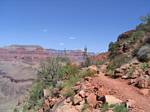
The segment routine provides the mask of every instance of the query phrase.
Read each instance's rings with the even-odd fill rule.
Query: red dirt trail
[[[138,92],[139,90],[138,88],[128,85],[125,81],[117,79],[113,79],[106,76],[102,73],[98,74],[98,77],[95,77],[94,81],[95,80],[96,80],[100,82],[105,88],[112,90],[116,92],[114,95],[119,98],[123,100],[127,99],[131,99],[135,101],[135,106],[137,110],[134,112],[150,112],[150,97],[147,97],[142,95]]]

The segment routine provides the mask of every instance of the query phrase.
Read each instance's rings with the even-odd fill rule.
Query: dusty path
[[[134,87],[127,84],[123,81],[110,78],[101,73],[101,74],[98,75],[95,80],[99,80],[105,88],[111,89],[115,91],[116,91],[116,97],[118,97],[124,99],[131,99],[135,101],[136,103],[135,105],[138,110],[135,112],[150,112],[150,98],[144,96],[139,93],[137,88]],[[139,111],[142,110],[144,111]]]

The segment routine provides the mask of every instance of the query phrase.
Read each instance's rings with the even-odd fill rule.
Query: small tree
[[[39,71],[38,75],[38,79],[39,79],[43,82],[45,86],[50,85],[54,87],[55,87],[55,86],[60,79],[62,78],[62,73],[61,75],[60,71],[64,64],[66,64],[66,59],[60,58],[61,57],[57,57],[55,58],[50,58],[45,62],[41,64],[41,69]]]
[[[88,57],[87,46],[86,48],[85,46],[83,55],[84,61],[84,62],[83,66],[87,67],[91,64],[89,56]]]

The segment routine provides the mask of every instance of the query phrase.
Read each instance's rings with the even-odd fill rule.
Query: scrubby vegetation
[[[43,91],[44,89],[48,89],[52,91],[55,88],[59,89],[64,97],[69,97],[75,94],[72,88],[75,84],[77,82],[81,80],[79,79],[86,77],[86,76],[90,76],[94,74],[94,72],[87,69],[82,70],[77,66],[73,64],[69,61],[69,59],[57,57],[58,58],[51,58],[46,61],[42,63],[38,73],[38,78],[34,83],[29,93],[29,96],[23,105],[20,106],[19,110],[15,109],[15,112],[26,112],[29,110],[33,111],[33,112],[40,108],[42,106],[44,99]],[[55,95],[51,92],[50,96],[54,96]]]
[[[116,57],[112,60],[111,61],[107,68],[109,72],[110,71],[114,71],[117,67],[118,68],[122,65],[129,62],[131,59],[131,57],[125,54],[121,54],[123,55],[120,55]]]
[[[109,105],[106,103],[102,105],[101,110],[103,112],[107,112],[108,110],[112,110],[114,112],[128,112],[127,107],[126,109],[125,105],[121,104]]]
[[[139,61],[144,62],[148,62],[150,59],[150,25],[150,15],[149,15],[142,17],[142,23],[135,28],[137,29],[129,31],[124,33],[119,36],[117,41],[115,42],[111,42],[109,45],[109,53],[110,51],[109,60],[110,64],[108,66],[108,70],[109,74],[113,74],[113,71],[117,68],[118,68],[122,65],[129,62],[133,58],[137,58]]]

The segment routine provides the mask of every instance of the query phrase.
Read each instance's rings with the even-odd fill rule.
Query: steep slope
[[[27,90],[28,89],[30,88],[34,79],[36,79],[36,71],[32,66],[18,61],[14,62],[9,61],[1,61],[0,64],[0,112],[13,112],[13,111],[14,106],[18,103],[18,101],[22,96],[26,94]]]

